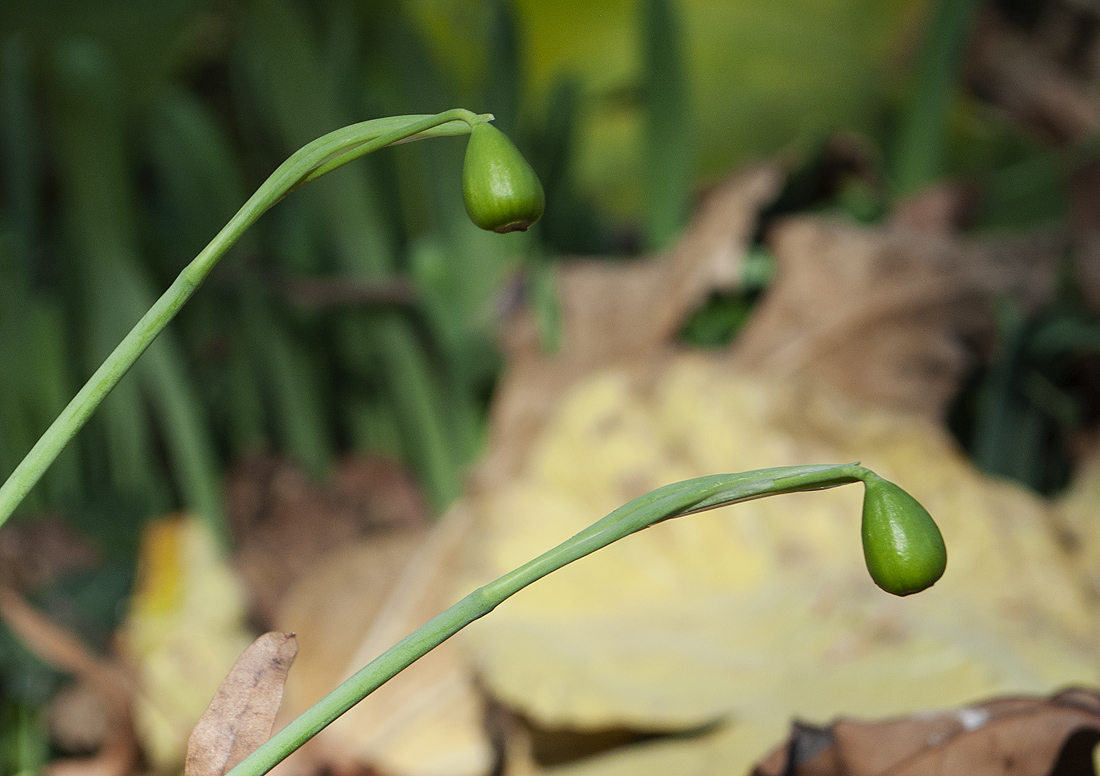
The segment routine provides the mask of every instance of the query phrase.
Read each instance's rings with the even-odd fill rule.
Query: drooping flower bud
[[[862,523],[862,539],[866,563],[871,576],[877,585],[887,592],[900,596],[910,595],[930,587],[941,577],[946,568],[947,554],[942,536],[936,524],[922,505],[900,487],[873,474],[866,479]]]
[[[546,199],[542,186],[534,171],[507,136],[487,122],[479,122],[472,128],[465,154],[463,172],[463,197],[468,216],[480,228],[501,233],[524,231],[541,217]]]

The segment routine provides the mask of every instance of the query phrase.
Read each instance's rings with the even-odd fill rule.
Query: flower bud
[[[472,128],[465,154],[463,173],[463,198],[468,215],[478,227],[500,233],[524,231],[542,216],[545,198],[542,186],[534,171],[506,135],[487,122],[479,122]]]
[[[903,596],[918,592],[931,586],[941,577],[946,567],[947,555],[943,538],[936,524],[921,504],[895,484],[873,475],[866,480],[862,522],[862,539],[866,563],[872,578],[879,587],[892,594]]]

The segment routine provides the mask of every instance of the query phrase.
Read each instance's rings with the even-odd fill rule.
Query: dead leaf
[[[1082,776],[1094,774],[1092,748],[1100,739],[1100,698],[1094,690],[1070,689],[1048,698],[1026,697],[999,698],[953,711],[879,721],[839,720],[827,729],[795,724],[789,741],[778,747],[754,769],[753,776],[936,776]]]
[[[311,574],[299,580],[288,592],[276,619],[279,626],[297,631],[303,652],[288,681],[282,721],[290,719],[404,636],[454,602],[450,595],[456,557],[470,525],[470,514],[460,509],[446,514],[431,530],[406,528],[360,539],[318,560]],[[492,750],[482,725],[483,703],[471,668],[454,642],[445,642],[361,701],[280,766],[284,776],[328,770],[343,773],[370,767],[395,776],[485,776],[492,768]]]
[[[241,655],[223,682],[189,737],[184,776],[222,776],[250,754],[270,737],[275,719],[281,704],[287,675],[298,651],[297,641],[293,633],[268,632],[262,635]]]
[[[859,487],[760,501],[662,524],[571,565],[534,585],[467,630],[463,637],[488,688],[502,701],[550,727],[682,730],[722,719],[769,721],[842,708],[863,713],[896,713],[966,701],[992,692],[1037,691],[1078,679],[1100,680],[1090,650],[1095,612],[1046,521],[1046,505],[1022,489],[985,479],[963,459],[946,433],[929,423],[845,402],[816,385],[753,379],[702,356],[683,356],[670,363],[656,387],[638,387],[623,371],[607,371],[577,385],[532,450],[522,476],[471,499],[479,521],[468,566],[470,587],[502,574],[579,530],[638,492],[687,477],[809,461],[862,460],[915,494],[938,519],[951,552],[948,572],[935,588],[905,603],[880,593],[866,575],[858,539]]]
[[[61,517],[48,515],[26,523],[6,524],[0,531],[0,581],[17,589],[29,589],[50,583],[65,573],[92,568],[98,560],[98,553],[88,541],[79,535]]]
[[[88,685],[78,682],[62,690],[49,703],[47,722],[51,744],[66,754],[88,755],[100,749],[109,731],[111,723],[109,711],[102,698]]]
[[[710,726],[702,731],[663,736],[650,736],[644,742],[611,750],[596,756],[549,768],[535,761],[529,753],[520,752],[518,759],[514,750],[523,747],[523,742],[509,741],[508,759],[505,773],[514,776],[661,776],[672,774],[691,774],[695,776],[714,774],[741,776],[758,757],[761,751],[760,741],[773,741],[781,735],[787,725],[773,721],[746,720],[735,724]]]
[[[1067,549],[1070,560],[1075,563],[1079,572],[1087,582],[1093,595],[1100,600],[1100,533],[1096,528],[1098,509],[1100,502],[1100,445],[1095,445],[1088,456],[1078,462],[1076,475],[1069,489],[1060,497],[1055,507],[1055,516],[1060,535]]]
[[[125,622],[117,633],[117,642],[134,671],[140,691],[134,699],[136,727],[147,759],[154,769],[167,771],[181,767],[189,735],[238,656],[256,638],[247,625],[244,588],[204,525],[190,516],[178,515],[149,523],[143,531],[138,561],[138,573]]]
[[[898,202],[889,215],[889,228],[912,232],[929,232],[949,235],[958,233],[968,225],[974,214],[978,194],[973,188],[949,181],[924,188]]]
[[[1083,10],[1070,24],[1078,30],[1069,32],[1063,45],[1052,45],[1048,34],[1057,23],[1069,21],[1070,3],[1051,3],[1055,7],[1043,14],[1043,22],[1030,32],[1011,24],[990,4],[979,12],[967,58],[965,78],[974,92],[997,105],[1053,143],[1067,144],[1084,139],[1100,129],[1100,105],[1090,80],[1096,73],[1082,72],[1081,60],[1095,59],[1095,45],[1089,32],[1097,22],[1095,9]]]
[[[240,462],[230,475],[227,487],[230,520],[235,543],[234,563],[249,587],[253,611],[265,625],[272,625],[283,596],[300,574],[310,571],[319,558],[363,536],[404,526],[426,526],[429,512],[425,500],[409,473],[401,465],[380,456],[357,456],[339,461],[330,483],[313,483],[300,468],[273,457],[257,457]]]
[[[1025,315],[1053,298],[1056,262],[1067,244],[1067,236],[1056,234],[996,241],[959,240],[946,234],[896,227],[871,228],[813,217],[795,217],[779,222],[767,236],[777,264],[776,279],[731,351],[739,370],[787,378],[798,376],[830,385],[849,399],[941,420],[964,378],[991,348],[995,330],[993,300],[1002,297],[1012,300]]]

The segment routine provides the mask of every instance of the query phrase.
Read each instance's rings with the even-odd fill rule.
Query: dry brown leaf
[[[98,553],[86,539],[80,536],[60,516],[45,516],[31,522],[5,525],[0,531],[0,582],[18,589],[28,589],[49,583],[64,574],[93,567],[98,560]]]
[[[992,4],[988,4],[979,14],[967,57],[966,78],[972,90],[1014,116],[1017,120],[1042,134],[1051,142],[1065,144],[1083,139],[1100,129],[1100,103],[1086,73],[1074,59],[1088,58],[1089,48],[1095,60],[1095,43],[1087,44],[1097,21],[1095,10],[1082,16],[1074,25],[1078,31],[1069,33],[1070,42],[1066,46],[1050,45],[1051,24],[1041,25],[1029,32],[1008,23]],[[1059,13],[1044,13],[1046,23],[1058,18]]]
[[[244,651],[218,689],[208,708],[196,725],[189,739],[184,776],[221,776],[240,762],[270,737],[274,721],[281,704],[287,675],[298,651],[297,641],[293,633],[268,632],[262,635]]]
[[[236,547],[234,562],[250,591],[253,611],[265,625],[272,625],[283,595],[299,575],[310,570],[319,558],[367,534],[403,526],[426,526],[428,515],[426,503],[408,472],[396,463],[380,456],[357,456],[339,461],[330,483],[314,484],[299,467],[272,457],[258,457],[242,461],[230,475],[227,488],[230,519]]]
[[[376,656],[449,605],[456,551],[466,536],[470,518],[460,510],[445,515],[431,530],[405,529],[364,538],[318,560],[312,573],[298,581],[287,594],[276,619],[280,627],[297,630],[303,653],[288,682],[283,721],[299,713]],[[471,669],[455,645],[448,641],[428,654],[348,711],[280,766],[283,776],[328,770],[343,773],[369,766],[395,776],[481,776],[492,767],[492,749],[482,728],[483,706]]]
[[[49,665],[74,676],[85,686],[92,689],[105,706],[109,722],[108,731],[98,752],[92,756],[55,760],[43,772],[49,776],[125,776],[135,767],[139,759],[139,751],[132,718],[130,682],[124,673],[115,665],[89,652],[75,636],[51,621],[28,604],[10,588],[0,586],[0,617],[34,654]]]
[[[1047,698],[1025,697],[998,698],[954,711],[878,721],[837,720],[828,730],[795,724],[791,737],[755,767],[754,776],[979,776],[1086,776],[1094,774],[1092,748],[1100,739],[1100,698],[1094,690],[1072,689]]]
[[[52,745],[67,754],[86,754],[98,751],[106,738],[111,724],[107,706],[96,691],[83,683],[77,682],[56,694],[50,702],[47,717],[47,724]]]
[[[927,187],[897,202],[890,214],[888,224],[889,228],[913,232],[928,232],[948,235],[957,233],[968,225],[974,214],[977,193],[974,189],[955,182],[947,182]]]
[[[983,242],[958,240],[945,234],[897,227],[871,228],[813,217],[796,217],[780,222],[768,235],[777,265],[776,279],[733,348],[733,359],[741,370],[786,378],[801,377],[825,382],[850,399],[941,420],[960,383],[984,350],[990,349],[994,333],[993,300],[1006,296],[1027,314],[1052,299],[1056,261],[1067,241],[1060,235]]]

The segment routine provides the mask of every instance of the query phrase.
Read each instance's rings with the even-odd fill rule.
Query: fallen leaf
[[[860,486],[759,501],[661,524],[556,572],[497,608],[461,636],[490,694],[543,730],[588,732],[628,729],[656,739],[551,771],[555,773],[660,773],[674,751],[698,764],[697,773],[744,771],[792,716],[891,715],[961,704],[998,693],[1034,693],[1070,683],[1100,682],[1095,658],[1097,608],[1051,521],[1050,505],[1022,488],[982,476],[964,457],[940,423],[960,379],[993,342],[992,299],[1006,296],[1028,311],[1049,301],[1064,235],[977,242],[907,224],[870,228],[814,217],[781,220],[768,233],[778,277],[730,353],[684,353],[654,335],[653,326],[629,325],[631,309],[647,309],[659,319],[664,302],[658,262],[642,266],[629,305],[614,296],[612,284],[600,278],[581,296],[563,282],[563,310],[593,306],[610,297],[609,311],[585,310],[574,321],[613,320],[576,328],[598,342],[575,336],[564,353],[549,357],[533,348],[514,354],[494,412],[493,447],[464,505],[476,518],[461,593],[527,561],[633,497],[669,482],[710,474],[803,463],[858,460],[913,493],[939,521],[949,549],[948,571],[932,590],[902,601],[885,595],[867,578],[859,543]],[[736,257],[751,232],[737,226],[705,243]],[[508,773],[540,772],[546,764],[520,758]],[[697,750],[729,753],[722,762],[686,754]],[[708,266],[704,256],[687,266]]]
[[[298,650],[294,633],[269,632],[262,635],[242,653],[223,682],[189,738],[184,771],[184,776],[222,776],[250,754],[270,737],[273,725],[282,700],[285,681]]]
[[[553,409],[572,384],[599,368],[624,363],[647,364],[657,368],[667,355],[684,317],[716,289],[734,289],[740,285],[747,243],[757,227],[758,211],[777,195],[783,176],[777,165],[757,166],[729,179],[711,191],[681,239],[666,257],[645,261],[621,262],[598,260],[562,262],[557,280],[563,329],[561,351],[547,355],[542,349],[534,316],[526,311],[520,312],[502,328],[508,364],[494,397],[488,449],[473,475],[475,490],[480,482],[493,483],[515,475],[525,459],[533,439],[550,419]]]
[[[93,568],[98,560],[98,554],[93,546],[58,516],[44,516],[30,522],[5,524],[0,531],[0,582],[21,589],[30,589],[52,582],[64,574]]]
[[[291,463],[272,457],[255,457],[240,462],[228,478],[227,497],[235,547],[233,562],[249,589],[252,610],[264,625],[272,625],[283,596],[301,574],[310,572],[321,557],[367,535],[404,526],[426,526],[429,517],[426,502],[408,472],[398,464],[380,456],[356,456],[340,460],[329,483],[312,483],[306,473]]]
[[[659,484],[721,471],[857,458],[913,493],[937,517],[950,551],[948,572],[933,589],[908,601],[888,597],[874,587],[864,568],[859,539],[860,487],[753,502],[656,526],[551,575],[469,628],[464,639],[493,694],[546,725],[582,728],[623,726],[652,731],[690,728],[721,718],[764,720],[843,709],[861,713],[895,713],[956,703],[996,692],[1043,690],[1053,684],[1100,679],[1090,651],[1094,612],[1047,522],[1045,504],[1019,488],[985,479],[961,457],[946,434],[928,422],[855,407],[816,387],[751,379],[698,356],[684,356],[669,365],[656,387],[639,388],[624,371],[600,374],[577,386],[562,405],[556,421],[538,441],[523,476],[473,500],[480,527],[471,546],[470,587],[503,573],[562,540],[619,504]]]
[[[135,699],[135,722],[148,762],[159,771],[181,767],[190,733],[239,655],[255,639],[246,623],[245,590],[205,527],[191,516],[178,515],[150,523],[143,531],[138,561],[138,575],[125,621],[117,634],[118,644],[135,671],[140,691]]]
[[[787,726],[780,722],[747,720],[736,724],[711,726],[701,732],[648,737],[643,742],[607,751],[593,757],[554,767],[544,767],[531,757],[516,762],[514,752],[509,752],[510,759],[504,772],[510,774],[537,774],[541,776],[667,776],[671,774],[743,774],[748,772],[738,764],[752,763],[760,754],[760,740],[775,740]],[[510,741],[510,748],[517,748],[516,741]]]
[[[1100,501],[1100,445],[1096,445],[1084,459],[1078,462],[1076,475],[1069,489],[1060,497],[1055,506],[1055,515],[1060,536],[1067,547],[1069,557],[1089,586],[1091,593],[1100,599],[1100,533],[1096,529],[1098,505]]]
[[[47,724],[52,745],[67,755],[77,754],[84,755],[98,751],[109,733],[112,718],[107,705],[95,690],[84,683],[78,682],[64,689],[50,700],[47,716]]]
[[[431,530],[406,528],[363,538],[318,560],[312,572],[292,585],[275,619],[280,627],[297,631],[302,654],[287,683],[282,721],[288,721],[393,644],[451,604],[449,596],[457,554],[470,524],[470,515],[460,510],[447,513]],[[328,770],[344,773],[366,766],[394,776],[485,776],[492,768],[493,754],[482,724],[484,709],[473,671],[454,642],[443,643],[344,714],[279,767],[285,776]]]
[[[923,188],[897,202],[890,213],[888,225],[891,229],[917,233],[939,233],[947,235],[956,234],[969,225],[975,208],[977,192],[970,187],[954,182],[948,182]]]
[[[790,738],[756,766],[752,776],[954,776],[1082,776],[1095,774],[1091,749],[1100,741],[1100,698],[1094,690],[1070,689],[1048,698],[1028,697],[998,698],[949,712],[925,713],[909,717],[877,721],[839,720],[826,729],[796,724]]]
[[[1089,78],[1097,73],[1082,73],[1082,64],[1095,57],[1095,43],[1086,43],[1087,37],[1067,46],[1050,45],[1055,36],[1069,42],[1097,23],[1096,10],[1083,4],[1066,2],[1060,13],[1050,10],[1041,17],[1047,24],[1038,24],[1030,32],[1009,23],[994,6],[984,7],[979,14],[966,61],[966,79],[972,90],[1014,116],[1016,120],[1041,134],[1049,142],[1067,144],[1084,139],[1100,129],[1100,105]],[[1070,29],[1050,30],[1060,22],[1078,28],[1079,33]]]
[[[1025,316],[1053,299],[1057,262],[1069,239],[1058,233],[1009,239],[965,240],[940,232],[896,226],[875,228],[803,215],[781,221],[767,237],[777,264],[776,279],[730,353],[740,371],[786,379],[796,377],[828,384],[848,399],[942,420],[963,379],[991,349],[996,329],[992,300],[1010,299]]]

